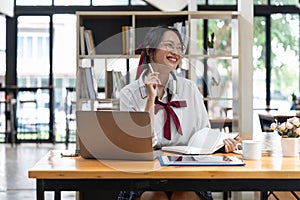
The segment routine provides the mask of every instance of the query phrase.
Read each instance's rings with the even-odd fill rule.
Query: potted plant
[[[287,122],[279,123],[275,122],[271,124],[270,128],[275,132],[279,134],[282,138],[282,152],[283,156],[299,156],[299,146],[300,126],[300,119],[297,117],[294,117],[287,119]]]
[[[213,31],[210,35],[210,36],[207,41],[207,49],[208,47],[207,51],[209,55],[215,54],[214,53],[214,41],[215,35]]]

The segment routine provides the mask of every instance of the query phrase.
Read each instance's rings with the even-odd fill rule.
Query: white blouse
[[[160,109],[155,115],[154,120],[154,129],[153,146],[158,148],[163,146],[178,145],[187,145],[190,138],[194,133],[201,129],[205,127],[210,127],[207,111],[204,105],[203,100],[203,96],[199,91],[195,83],[190,80],[176,76],[176,81],[171,74],[167,85],[171,87],[165,87],[165,92],[162,99],[159,101],[167,102],[167,95],[166,88],[170,88],[173,94],[172,95],[171,101],[186,101],[187,106],[178,108],[172,107],[176,114],[180,122],[182,130],[182,135],[178,133],[176,128],[172,116],[171,119],[171,140],[164,138],[164,109]],[[144,75],[142,74],[139,79],[128,85],[123,88],[120,93],[120,110],[129,111],[144,111],[147,100],[147,92],[144,83],[143,79]]]

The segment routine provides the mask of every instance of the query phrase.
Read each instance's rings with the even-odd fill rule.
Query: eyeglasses
[[[181,45],[175,46],[173,42],[169,41],[163,41],[161,42],[167,51],[175,52],[175,50],[181,54],[184,52],[185,48],[183,45]]]

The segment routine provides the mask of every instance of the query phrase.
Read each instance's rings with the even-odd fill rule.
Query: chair
[[[17,133],[16,129],[17,127],[15,115],[16,109],[16,99],[12,99],[8,98],[3,102],[6,104],[6,113],[7,121],[6,134],[9,134],[7,138],[6,136],[6,143],[10,142],[12,146],[17,143],[17,139],[16,134]]]
[[[262,132],[270,132],[274,131],[270,128],[270,126],[274,121],[275,123],[275,121],[274,117],[265,115],[263,114],[258,114],[261,128]]]
[[[27,138],[31,135],[31,139],[37,141],[35,142],[39,144],[41,135],[40,135],[38,119],[39,118],[38,109],[38,105],[36,97],[36,94],[37,90],[33,90],[35,91],[19,91],[18,95],[17,116],[17,134]]]
[[[228,112],[231,111],[232,111],[232,107],[221,107],[220,112],[220,116],[224,116],[222,115],[224,112],[225,117],[228,117]]]
[[[208,120],[210,121],[211,128],[216,129],[220,129],[221,131],[228,132],[232,132],[232,119],[227,118],[225,119],[212,119]]]

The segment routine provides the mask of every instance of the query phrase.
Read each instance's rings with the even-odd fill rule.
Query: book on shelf
[[[188,48],[189,36],[189,26],[188,21],[187,19],[184,23],[182,22],[175,22],[173,25],[173,27],[177,29],[179,32],[183,41],[183,44],[185,48],[183,53],[185,54]]]
[[[86,83],[85,72],[84,68],[80,67],[78,67],[77,78],[77,83],[79,90],[78,89],[79,94],[79,98],[88,98],[88,92],[86,88],[87,88]]]
[[[123,77],[121,72],[119,71],[111,70],[113,71],[106,71],[106,88],[105,90],[106,94],[106,98],[118,98],[119,93],[122,88],[126,85],[125,77]]]
[[[92,30],[88,29],[86,30],[84,30],[85,41],[86,43],[87,50],[89,55],[93,55],[97,54],[95,52],[95,46],[93,36]]]
[[[109,99],[110,98],[114,98],[113,77],[113,71],[106,71],[105,74],[105,98]]]
[[[120,91],[126,84],[125,79],[125,77],[123,77],[121,71],[117,71],[113,70],[113,80],[116,86],[116,88],[115,86],[116,90]]]
[[[89,93],[89,98],[96,99],[97,97],[97,84],[96,79],[94,74],[93,69],[92,67],[88,67],[86,68],[85,69],[86,77],[88,93]]]
[[[133,48],[133,28],[130,26],[122,26],[122,50],[124,55],[132,54]]]
[[[86,54],[85,49],[86,48],[85,45],[85,38],[84,34],[85,28],[84,26],[80,26],[80,32],[79,37],[80,35],[79,39],[80,41],[79,45],[80,43],[80,53],[81,55],[85,55]]]
[[[182,31],[184,34],[183,33],[184,37],[183,35],[183,41],[185,48],[185,49],[184,53],[186,54],[188,49],[190,37],[190,29],[188,20],[185,21],[185,26],[184,26]]]
[[[79,98],[96,99],[97,97],[97,86],[95,77],[93,72],[92,67],[79,67],[78,70],[78,77],[77,77],[79,89]]]
[[[172,152],[184,154],[211,154],[215,152],[224,146],[224,144],[223,140],[227,138],[236,138],[238,135],[238,133],[226,133],[222,132],[218,129],[205,128],[196,132],[190,139],[187,146],[166,146],[162,147],[162,150]]]

